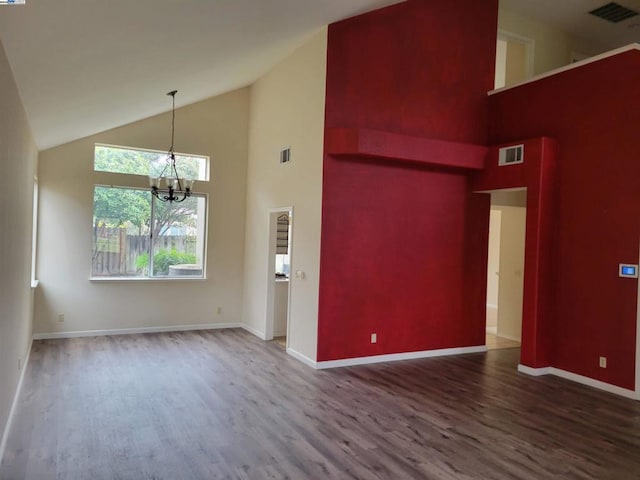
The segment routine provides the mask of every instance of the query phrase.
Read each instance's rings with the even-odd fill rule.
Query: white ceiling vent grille
[[[500,148],[499,153],[499,165],[502,166],[517,164],[520,164],[524,162],[524,146],[524,144],[517,145]]]
[[[286,147],[280,151],[280,164],[282,164],[289,163],[291,159],[291,151],[290,147]]]
[[[611,2],[603,6],[589,12],[590,14],[598,17],[613,23],[617,23],[632,17],[638,15],[638,12],[613,2]]]

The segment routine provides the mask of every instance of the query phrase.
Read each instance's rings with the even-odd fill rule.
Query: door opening
[[[494,87],[496,89],[517,84],[534,76],[534,40],[500,30],[498,34],[496,49],[496,63]]]
[[[288,345],[289,308],[290,302],[290,282],[292,239],[292,227],[293,211],[291,207],[270,210],[269,266],[267,282],[267,339],[272,340],[286,349]]]
[[[522,317],[524,285],[524,260],[526,209],[526,189],[491,192],[491,203],[487,279],[486,342],[488,349],[507,348],[515,348],[520,346],[522,333]]]

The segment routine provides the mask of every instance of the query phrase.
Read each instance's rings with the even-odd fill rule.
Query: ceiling
[[[176,107],[182,106],[250,84],[326,24],[400,1],[394,0],[27,0],[25,5],[0,5],[0,36],[15,78],[38,148],[44,149],[169,110],[172,102],[164,94],[177,88]]]
[[[170,110],[170,102],[164,94],[177,88],[176,106],[180,107],[252,83],[324,25],[403,0],[38,0],[26,0],[26,5],[0,6],[0,35],[23,101],[37,145],[41,150]],[[608,0],[499,0],[505,8],[557,25],[566,30],[614,47],[640,41],[640,18],[635,17],[615,26],[585,13],[604,4]],[[640,0],[617,0],[621,4],[640,11]]]

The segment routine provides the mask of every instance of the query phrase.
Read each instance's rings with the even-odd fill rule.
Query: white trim
[[[619,48],[588,58],[584,60],[555,69],[535,76],[531,78],[515,84],[497,89],[488,92],[488,95],[492,95],[530,83],[576,68],[614,56],[632,50],[640,50],[640,43],[633,43],[626,46]]]
[[[262,340],[267,341],[267,339],[265,333],[252,327],[244,323],[239,325],[240,327],[248,332],[261,339]]]
[[[38,178],[34,175],[33,180],[33,187],[32,220],[32,233],[31,256],[31,282],[32,288],[36,288],[33,285],[35,281],[37,287],[36,271],[37,265],[37,242],[38,224],[39,190]]]
[[[537,368],[529,367],[525,365],[518,364],[517,371],[532,376],[540,376],[547,375],[552,373],[552,367]]]
[[[305,364],[315,369],[318,369],[318,365],[317,362],[291,348],[287,348],[286,353],[291,356]]]
[[[498,306],[495,304],[493,304],[487,303],[486,306],[487,309],[496,309],[497,311]]]
[[[550,374],[556,376],[578,383],[631,399],[640,400],[640,395],[635,391],[613,385],[584,376],[553,367],[535,368],[525,366],[520,364],[518,367],[519,372],[534,376],[538,376]]]
[[[21,391],[25,374],[29,360],[33,342],[29,342],[29,346],[23,363],[22,364],[22,369],[12,403],[0,443],[0,466],[2,462],[12,422],[18,403],[19,396]]]
[[[100,283],[101,282],[183,282],[188,281],[192,282],[199,281],[197,282],[207,281],[208,278],[201,276],[163,277],[122,277],[118,276],[110,277],[98,277],[90,276],[88,281]]]
[[[336,360],[316,362],[315,368],[320,369],[326,369],[377,363],[406,360],[435,357],[474,353],[482,353],[487,351],[486,345],[480,345],[482,346],[463,347],[421,351],[399,353],[370,356]]]
[[[622,396],[632,399],[640,399],[636,396],[636,392],[587,377],[560,369],[552,367],[551,366],[552,374],[569,380],[589,386]]]
[[[239,323],[212,323],[208,324],[179,325],[116,329],[95,330],[81,331],[58,332],[40,333],[33,334],[33,340],[71,338],[116,335],[167,332],[172,332],[219,329],[236,328],[244,327]]]

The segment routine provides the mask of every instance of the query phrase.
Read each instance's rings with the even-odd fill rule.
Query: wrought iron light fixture
[[[175,96],[178,90],[174,90],[166,94],[172,97],[172,116],[171,145],[167,153],[166,164],[159,176],[150,175],[149,179],[150,181],[151,193],[159,200],[165,202],[181,202],[191,196],[194,180],[180,179],[176,167],[176,160],[174,150],[175,116]],[[163,180],[166,188],[161,188]]]

